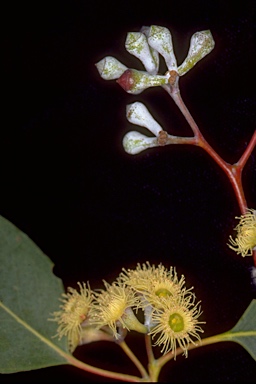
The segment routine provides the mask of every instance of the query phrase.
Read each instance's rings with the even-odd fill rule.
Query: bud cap
[[[97,63],[95,65],[100,75],[103,79],[108,80],[118,79],[127,69],[127,67],[120,62],[115,58],[111,56],[107,56],[101,60]]]

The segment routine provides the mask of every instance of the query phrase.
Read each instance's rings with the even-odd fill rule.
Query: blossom
[[[124,268],[119,277],[123,282],[129,286],[133,287],[134,290],[144,295],[154,303],[159,303],[159,298],[166,297],[164,298],[176,299],[176,297],[184,291],[185,277],[182,275],[179,281],[176,271],[174,267],[170,267],[170,269],[165,268],[161,263],[156,267],[153,263],[152,267],[149,262],[146,262],[141,265],[138,262],[136,269],[132,270],[131,269],[125,270]]]
[[[119,340],[120,336],[118,332],[118,327],[129,330],[136,330],[143,333],[147,331],[143,324],[141,324],[135,316],[132,310],[132,307],[137,307],[138,303],[138,299],[135,295],[135,293],[131,288],[126,286],[120,281],[113,282],[111,285],[104,280],[103,281],[106,290],[102,289],[95,293],[96,298],[91,310],[91,315],[90,320],[91,324],[96,325],[97,329],[107,326],[111,329],[115,338]]]
[[[176,352],[177,346],[181,348],[186,358],[188,355],[188,347],[190,343],[197,344],[193,339],[201,340],[198,332],[204,332],[199,324],[205,323],[198,321],[198,318],[202,313],[199,306],[200,301],[195,305],[195,296],[193,295],[186,296],[182,293],[176,301],[170,300],[166,298],[162,299],[162,308],[154,308],[152,312],[152,321],[156,324],[149,333],[153,339],[158,336],[154,346],[162,346],[161,353],[167,354],[170,350],[174,355],[174,359],[176,359]]]
[[[87,287],[85,283],[81,284],[79,281],[78,284],[81,292],[79,292],[75,289],[71,287],[68,287],[67,292],[62,294],[63,299],[59,299],[64,303],[60,305],[61,310],[52,313],[53,316],[54,317],[48,320],[55,321],[59,324],[56,336],[60,339],[64,336],[68,336],[68,342],[70,351],[73,352],[79,343],[81,334],[82,328],[81,324],[87,320],[91,303],[93,299],[93,295],[91,290],[89,286]]]
[[[235,229],[237,231],[237,235],[234,240],[230,234],[230,244],[227,245],[238,254],[241,254],[243,257],[252,255],[252,251],[256,246],[256,210],[252,209],[247,209],[247,212],[239,217],[236,217],[236,219],[239,219],[239,222]]]
[[[131,269],[125,270],[124,267],[118,278],[128,286],[132,287],[140,298],[140,302],[137,307],[140,308],[144,311],[144,324],[147,328],[149,332],[156,324],[156,319],[152,314],[155,309],[160,310],[165,306],[165,300],[176,305],[180,300],[181,297],[189,299],[188,298],[195,295],[190,291],[194,288],[192,287],[188,289],[184,286],[185,282],[185,278],[183,274],[179,279],[176,271],[174,267],[166,268],[160,263],[157,267],[153,264],[152,267],[148,261],[141,266],[138,262],[136,269],[132,270]]]

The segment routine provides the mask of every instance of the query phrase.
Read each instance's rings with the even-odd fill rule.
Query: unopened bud
[[[153,25],[150,28],[149,32],[148,41],[149,45],[156,50],[163,56],[167,66],[168,70],[176,70],[177,68],[177,64],[173,49],[171,33],[170,32],[167,28],[159,26]]]
[[[144,71],[140,71],[133,69],[127,69],[116,82],[127,92],[133,94],[139,94],[144,90],[150,87],[160,86],[164,85],[168,83],[168,76],[166,75],[163,76],[159,75],[151,75]]]
[[[129,154],[134,155],[139,153],[146,149],[159,146],[156,137],[149,137],[144,135],[137,131],[130,131],[124,136],[123,141],[123,146],[125,151]]]
[[[155,62],[154,58],[151,53],[151,50],[148,44],[146,36],[141,32],[131,32],[127,34],[125,45],[125,46],[128,52],[138,58],[143,64],[147,72],[153,74],[157,73],[158,67],[158,62]]]
[[[133,310],[129,307],[124,311],[124,313],[122,316],[123,323],[124,323],[128,330],[134,330],[137,332],[141,333],[146,334],[148,331],[147,327],[141,323],[139,321],[135,315],[134,314]]]
[[[115,58],[111,56],[107,56],[101,60],[97,63],[95,65],[98,70],[100,75],[103,79],[108,80],[118,79],[127,69],[127,67],[120,62]]]
[[[102,331],[104,330],[99,329],[94,326],[85,326],[87,327],[82,327],[81,330],[79,345],[89,344],[90,343],[98,341],[114,341],[114,336],[109,333]]]
[[[160,131],[163,131],[162,127],[160,126],[152,116],[148,110],[145,105],[140,102],[135,102],[126,106],[126,116],[129,122],[145,127],[150,131],[156,136],[158,136]]]
[[[154,61],[156,64],[155,74],[157,74],[159,69],[159,55],[158,51],[153,48],[149,45],[149,48]],[[149,26],[144,26],[140,29],[140,33],[141,31],[146,37],[148,42],[148,39],[150,28]]]
[[[191,38],[189,51],[187,56],[183,63],[177,69],[179,76],[181,76],[188,72],[191,68],[193,68],[195,64],[208,54],[211,52],[215,45],[215,43],[212,35],[209,29],[204,31],[194,33]]]

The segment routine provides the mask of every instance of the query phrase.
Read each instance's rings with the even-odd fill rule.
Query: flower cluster
[[[119,85],[128,93],[136,95],[151,87],[160,86],[170,94],[178,90],[178,83],[179,77],[184,75],[200,61],[205,56],[213,50],[215,44],[211,32],[207,30],[194,33],[191,38],[190,45],[187,56],[181,65],[178,67],[173,47],[171,32],[165,27],[152,25],[149,27],[144,25],[139,32],[129,32],[126,38],[125,47],[128,52],[140,60],[145,68],[145,71],[128,68],[112,56],[108,56],[96,63],[96,67],[101,77],[106,80],[116,80]],[[149,148],[175,143],[176,137],[167,134],[159,125],[150,114],[146,107],[141,103],[134,103],[127,107],[127,118],[131,123],[146,127],[156,137],[149,137],[136,131],[128,132],[123,139],[123,145],[126,152],[133,155]],[[166,73],[162,74],[158,74],[160,59],[160,55],[164,59],[167,69]]]
[[[132,287],[140,297],[140,306],[144,311],[145,324],[148,329],[148,333],[153,338],[158,337],[154,345],[162,345],[161,353],[166,353],[170,351],[176,356],[176,348],[177,344],[182,349],[185,356],[187,357],[188,347],[189,343],[194,343],[192,336],[200,340],[198,333],[204,330],[198,325],[205,322],[198,322],[198,318],[201,314],[199,303],[195,304],[195,296],[192,291],[193,287],[187,289],[185,286],[185,278],[183,274],[179,280],[175,268],[171,267],[169,270],[160,264],[156,267],[148,262],[142,265],[138,264],[135,270],[124,270],[120,275],[121,280],[127,285]]]
[[[234,240],[230,235],[230,244],[227,245],[238,254],[241,254],[243,257],[252,255],[253,249],[256,249],[256,210],[252,209],[247,209],[247,212],[239,217],[236,217],[236,219],[239,219],[239,222],[235,229],[237,231],[237,235]]]
[[[92,291],[88,285],[78,283],[80,292],[72,288],[68,288],[68,293],[63,295],[61,310],[53,313],[53,320],[59,324],[56,335],[60,338],[67,335],[70,350],[72,353],[77,346],[94,341],[105,340],[120,342],[126,337],[128,331],[134,331],[144,334],[152,335],[152,339],[157,338],[155,345],[162,346],[161,352],[165,353],[172,351],[175,357],[177,344],[187,357],[189,343],[195,343],[194,339],[201,340],[197,332],[203,332],[199,324],[198,318],[201,314],[199,303],[195,304],[195,296],[192,292],[193,286],[189,290],[185,286],[185,277],[178,278],[175,268],[166,269],[162,264],[151,266],[149,262],[142,265],[138,263],[135,269],[122,270],[117,279],[111,284],[103,280],[105,288]],[[140,322],[136,315],[141,308],[144,314],[144,323]]]

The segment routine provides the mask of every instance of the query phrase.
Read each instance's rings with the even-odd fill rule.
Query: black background
[[[138,31],[144,25],[161,25],[171,30],[178,65],[186,56],[192,33],[210,28],[216,44],[214,50],[180,80],[181,95],[206,139],[227,162],[234,163],[240,158],[255,129],[255,72],[256,64],[255,1],[170,1],[156,3],[142,1],[114,2],[58,1],[14,2],[2,8],[3,32],[2,113],[0,152],[1,187],[0,213],[26,233],[54,262],[56,275],[61,277],[65,286],[76,286],[77,281],[90,281],[92,288],[102,287],[102,279],[112,282],[123,268],[134,268],[138,262],[162,263],[167,267],[174,265],[179,275],[185,274],[187,287],[193,286],[198,299],[202,301],[203,314],[201,319],[206,321],[204,337],[227,331],[235,325],[255,295],[250,275],[253,258],[237,256],[226,244],[240,212],[233,190],[224,173],[203,150],[190,146],[170,146],[148,150],[136,156],[127,155],[122,148],[123,134],[137,128],[127,122],[125,115],[126,105],[136,100],[144,102],[156,119],[171,134],[191,136],[189,126],[167,93],[159,88],[149,89],[137,96],[128,95],[113,81],[106,81],[100,78],[94,63],[111,54],[129,67],[143,70],[141,62],[129,54],[124,47],[127,32]],[[225,383],[252,382],[255,377],[255,362],[241,346],[232,342],[217,344],[191,351],[188,358],[180,357],[166,365],[160,376],[160,382],[220,382]],[[37,382],[106,382],[111,380],[92,375],[69,366],[61,366],[1,376],[2,383]],[[137,371],[115,344],[101,343],[78,348],[74,355],[86,362],[108,369],[137,375]],[[256,181],[255,174],[256,154],[254,150],[242,173],[248,207],[256,207]],[[146,365],[145,351],[142,338],[131,332],[126,341]]]

